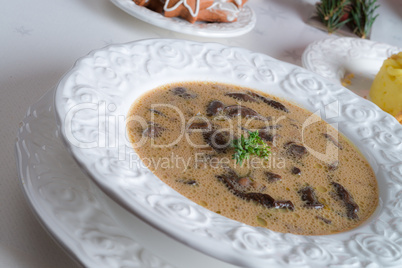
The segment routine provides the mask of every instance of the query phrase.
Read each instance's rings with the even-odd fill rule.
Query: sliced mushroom
[[[296,167],[292,167],[291,172],[293,175],[301,175],[301,170],[300,169]]]
[[[261,120],[266,120],[266,118],[262,117],[262,116],[252,109],[245,106],[239,105],[231,105],[233,106],[228,106],[224,108],[224,111],[227,116],[232,117],[240,116],[246,118],[255,118]]]
[[[155,109],[149,109],[149,111],[156,114],[160,116],[166,117],[167,116],[163,113]]]
[[[148,126],[143,132],[142,135],[145,136],[152,138],[156,138],[161,136],[163,131],[167,130],[163,127],[155,123],[149,121]]]
[[[237,194],[242,198],[249,201],[253,201],[258,203],[268,208],[274,208],[275,206],[275,200],[270,195],[262,193],[256,193],[250,192],[252,193],[241,193]]]
[[[213,116],[217,114],[224,109],[225,105],[221,102],[217,100],[214,100],[210,102],[207,107],[207,116]]]
[[[326,224],[331,224],[332,222],[332,221],[321,216],[318,216],[317,214],[316,218],[321,220]]]
[[[320,209],[324,207],[324,205],[318,201],[313,188],[312,188],[308,186],[304,188],[298,191],[298,192],[301,196],[302,201],[305,201],[305,206],[309,208]]]
[[[267,187],[263,184],[258,182],[259,181],[254,181],[252,182],[251,182],[250,186],[251,190],[261,192],[265,190],[266,188]]]
[[[216,152],[221,153],[225,153],[226,151],[230,146],[231,137],[230,136],[230,132],[226,131],[214,130],[206,132],[203,133],[203,137],[206,143],[213,148]]]
[[[274,129],[278,129],[282,127],[282,125],[278,124],[276,125],[270,125],[264,128],[264,129],[268,129],[273,130]]]
[[[238,190],[243,191],[256,191],[260,192],[265,190],[266,188],[266,186],[262,184],[257,182],[258,181],[253,181],[253,179],[249,177],[241,177],[236,180],[238,186],[239,186]]]
[[[301,145],[299,145],[293,142],[289,142],[287,143],[286,143],[284,147],[285,147],[287,154],[297,159],[299,159],[301,158],[308,153],[307,148]]]
[[[267,131],[262,131],[260,129],[258,134],[260,138],[264,140],[269,142],[273,142],[275,137],[271,132]]]
[[[281,180],[282,177],[278,174],[277,174],[270,172],[267,171],[264,173],[268,182],[271,183]]]
[[[291,201],[287,201],[279,200],[280,201],[275,200],[274,203],[274,207],[278,209],[283,209],[285,208],[290,210],[294,210],[294,206],[292,202]]]
[[[326,133],[322,133],[323,136],[330,141],[337,147],[341,150],[343,149],[342,143],[341,145],[333,136],[332,136]]]
[[[339,161],[335,161],[331,163],[328,165],[328,170],[331,171],[336,171],[334,170],[338,169],[339,165]]]
[[[241,101],[250,102],[257,102],[257,100],[251,96],[245,93],[226,93],[225,95]]]
[[[277,101],[270,99],[267,98],[256,93],[249,91],[248,94],[255,98],[262,100],[264,103],[268,105],[277,110],[283,111],[287,113],[289,113],[289,110],[281,103]]]
[[[243,178],[239,178],[238,177],[237,182],[241,187],[247,188],[250,187],[250,186],[252,182],[252,180],[250,178],[246,177],[241,177]]]
[[[189,92],[189,90],[183,87],[177,87],[170,90],[173,94],[183,98],[186,99],[193,99],[197,97],[197,95],[195,93]]]
[[[198,182],[196,180],[184,179],[179,179],[175,181],[177,181],[177,182],[187,185],[194,186],[198,186]]]
[[[334,182],[332,182],[332,186],[333,185],[338,196],[343,202],[346,208],[348,218],[353,219],[358,219],[358,215],[357,214],[359,210],[359,206],[356,204],[353,198],[350,194],[341,184]]]
[[[273,129],[277,129],[281,127],[280,125],[271,125],[273,126],[264,127],[266,128],[259,129],[259,134],[260,138],[261,138],[266,141],[270,142],[274,142],[274,139],[278,137],[280,137],[280,135],[276,134],[274,134],[275,130]]]
[[[295,128],[298,129],[302,127],[302,124],[295,119],[291,118],[287,117],[289,118],[285,118],[290,122],[289,124]]]
[[[218,175],[216,177],[235,195],[239,197],[249,201],[252,200],[257,202],[269,208],[275,207],[274,206],[274,202],[275,200],[270,196],[266,194],[258,193],[246,193],[242,191],[239,191],[236,186],[237,181],[239,178],[237,174],[233,171],[228,172],[230,173]]]
[[[206,121],[202,122],[195,122],[191,123],[188,127],[189,130],[202,129],[208,129],[209,127],[209,126],[208,122],[204,122]]]
[[[237,174],[233,171],[229,171],[229,174],[223,174],[215,176],[228,188],[229,192],[230,191],[235,195],[239,197],[248,201],[253,201],[259,204],[268,208],[278,208],[276,209],[286,208],[290,210],[294,209],[293,203],[290,201],[277,201],[269,195],[267,194],[255,192],[247,192],[241,191],[236,187],[237,181],[239,178]]]

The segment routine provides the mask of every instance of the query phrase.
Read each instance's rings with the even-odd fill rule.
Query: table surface
[[[72,66],[77,59],[92,50],[114,43],[122,43],[149,38],[172,38],[185,39],[203,42],[218,42],[226,45],[243,47],[301,66],[301,56],[307,44],[325,38],[329,35],[306,24],[314,10],[314,0],[249,0],[248,4],[257,14],[257,26],[247,35],[230,38],[208,38],[191,36],[170,31],[153,26],[132,17],[116,7],[107,0],[56,0],[28,1],[16,0],[3,3],[0,19],[0,93],[0,107],[1,115],[0,142],[1,146],[0,157],[0,267],[79,267],[76,263],[58,246],[41,226],[30,209],[19,185],[14,154],[14,145],[19,123],[23,118],[29,106],[37,100],[47,91],[56,85],[60,79]],[[371,39],[402,47],[402,0],[379,0],[379,16],[372,30]]]

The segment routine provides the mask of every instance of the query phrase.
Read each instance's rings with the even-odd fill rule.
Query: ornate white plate
[[[130,215],[129,222],[125,222],[128,213],[101,193],[88,177],[84,175],[71,156],[65,149],[59,137],[54,112],[53,100],[54,96],[54,89],[45,94],[38,102],[31,106],[20,126],[16,141],[17,166],[23,189],[32,208],[40,221],[50,233],[70,254],[76,261],[86,267],[109,268],[117,267],[138,268],[154,268],[195,267],[199,268],[210,267],[220,267],[229,268],[233,266],[211,258],[182,245],[146,224],[137,218]],[[114,214],[109,213],[108,207],[113,207]]]
[[[402,127],[393,117],[385,113],[372,103],[352,93],[348,90],[304,69],[249,50],[212,43],[200,43],[182,40],[155,39],[110,46],[93,52],[78,61],[71,71],[67,73],[56,89],[55,106],[64,141],[78,163],[105,193],[133,213],[167,234],[202,252],[231,263],[248,267],[311,267],[315,266],[342,267],[396,267],[402,265],[402,229],[399,223],[402,218]],[[261,90],[286,99],[322,116],[327,121],[338,124],[339,130],[349,138],[366,157],[376,173],[380,192],[380,203],[374,215],[360,227],[340,234],[312,237],[278,233],[263,228],[253,227],[228,219],[199,206],[176,192],[162,182],[148,170],[138,165],[138,159],[126,138],[124,119],[132,102],[146,91],[159,85],[177,81],[191,81],[195,80],[212,81],[236,84]]]
[[[169,30],[197,36],[212,37],[220,37],[222,38],[239,36],[245,34],[253,29],[256,23],[256,16],[252,9],[249,6],[245,5],[239,14],[237,22],[227,23],[213,23],[197,22],[192,24],[181,18],[167,18],[160,14],[141,6],[136,5],[132,0],[111,0],[112,3],[129,14],[141,20],[156,26]]]
[[[346,37],[338,38],[334,37],[321,40],[311,43],[305,50],[302,56],[302,64],[305,68],[333,81],[338,84],[341,84],[345,77],[351,74],[354,76],[346,78],[350,80],[350,85],[345,86],[362,97],[368,97],[370,88],[375,76],[382,65],[383,61],[393,54],[402,51],[402,48],[400,48],[383,43],[363,39]]]

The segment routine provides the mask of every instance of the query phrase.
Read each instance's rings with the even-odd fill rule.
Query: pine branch
[[[352,17],[350,22],[348,25],[351,30],[357,35],[362,38],[366,38],[369,34],[373,25],[373,24],[378,16],[378,14],[373,14],[380,5],[376,5],[377,0],[352,0],[352,5],[353,7],[351,13]]]
[[[316,4],[316,8],[317,14],[320,19],[327,28],[328,32],[332,33],[350,21],[351,21],[351,18],[344,18],[345,11],[351,3],[350,0],[321,0],[321,2]]]
[[[362,38],[366,38],[369,34],[375,21],[379,15],[374,13],[378,7],[377,0],[321,0],[316,6],[317,15],[321,21],[326,27],[329,33],[332,33],[346,24],[350,28],[353,33]]]

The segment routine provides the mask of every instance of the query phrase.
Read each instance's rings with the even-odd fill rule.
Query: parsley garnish
[[[233,159],[235,159],[237,164],[238,162],[241,165],[244,159],[248,159],[251,155],[255,155],[266,160],[268,160],[270,152],[269,149],[271,148],[259,137],[258,130],[254,132],[249,131],[249,138],[245,138],[242,134],[240,139],[233,140],[232,145],[235,149],[236,152],[233,155]]]

